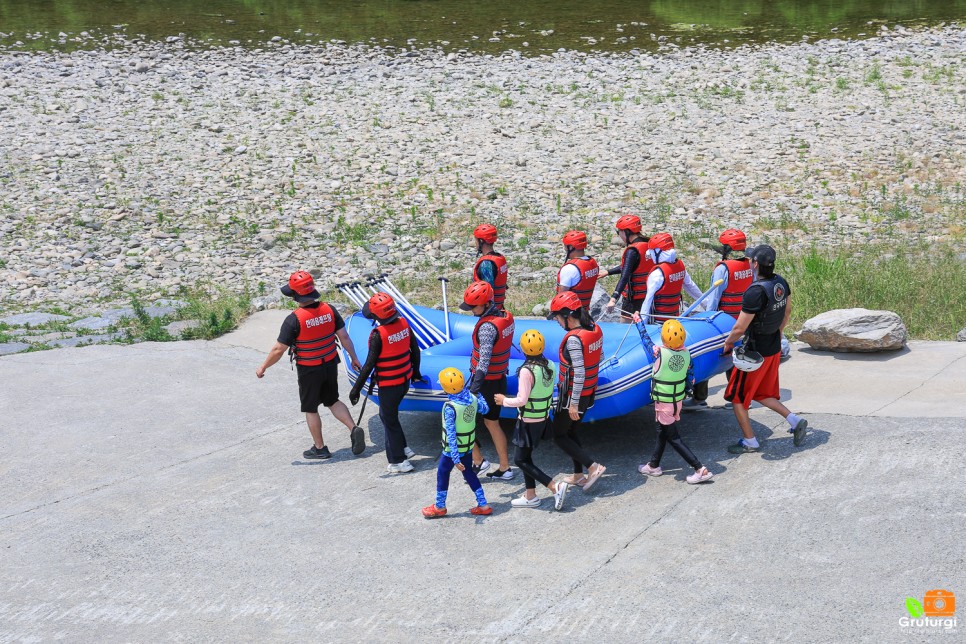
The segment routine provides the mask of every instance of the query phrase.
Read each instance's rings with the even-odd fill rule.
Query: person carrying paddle
[[[399,406],[409,390],[411,380],[415,382],[423,379],[419,372],[420,358],[419,347],[407,321],[398,314],[394,299],[384,292],[377,292],[364,305],[362,311],[363,316],[378,323],[369,335],[367,359],[360,370],[348,398],[353,406],[358,403],[362,389],[373,370],[375,382],[378,386],[379,416],[385,430],[385,447],[388,464],[387,468],[390,473],[407,473],[414,469],[408,459],[416,455],[409,447],[399,419]]]

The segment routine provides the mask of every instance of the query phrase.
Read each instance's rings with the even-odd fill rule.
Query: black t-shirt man
[[[779,326],[784,316],[784,303],[790,295],[790,288],[786,281],[778,274],[766,280],[754,282],[743,295],[742,304],[742,311],[755,315],[755,320],[750,324],[747,332],[750,337],[749,345],[763,357],[767,357],[781,352],[782,331]],[[777,327],[774,331],[769,332],[763,328],[762,322],[766,326]],[[773,292],[773,298],[769,298],[766,288],[771,288]],[[769,318],[775,317],[774,324]],[[771,307],[778,307],[773,311]]]

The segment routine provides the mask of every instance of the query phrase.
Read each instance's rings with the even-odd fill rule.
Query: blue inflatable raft
[[[408,304],[399,311],[410,323],[423,349],[421,355],[421,372],[429,382],[415,383],[401,405],[402,411],[420,411],[440,413],[447,396],[436,381],[439,372],[448,367],[457,367],[469,378],[472,333],[478,318],[460,314],[449,314],[449,340],[446,335],[446,320],[443,311]],[[633,324],[601,323],[604,342],[595,405],[586,413],[585,421],[591,422],[621,416],[650,403],[650,383],[652,360],[643,348],[637,327]],[[731,365],[731,357],[722,355],[724,341],[734,324],[734,319],[726,314],[716,311],[697,313],[681,321],[687,332],[686,344],[692,355],[696,380],[701,381],[727,370]],[[508,395],[517,392],[517,371],[525,357],[519,348],[520,337],[528,329],[540,330],[546,341],[545,357],[558,364],[558,350],[565,331],[554,321],[516,318],[515,323],[514,346],[511,351],[508,379]],[[365,361],[369,336],[374,324],[356,312],[346,320],[347,329],[361,361]],[[647,330],[654,343],[660,345],[660,325],[647,325]],[[354,384],[358,375],[348,364],[349,360],[345,356],[344,363],[350,381]],[[518,412],[514,409],[504,408],[503,417],[514,418]],[[374,387],[372,398],[378,401],[378,387]]]

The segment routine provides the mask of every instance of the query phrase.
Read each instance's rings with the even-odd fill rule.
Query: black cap
[[[461,310],[466,311],[470,311],[475,307],[472,305],[467,304],[466,302],[461,302],[458,307]]]
[[[763,244],[746,251],[746,256],[761,265],[766,266],[774,266],[776,259],[776,252],[771,246]]]

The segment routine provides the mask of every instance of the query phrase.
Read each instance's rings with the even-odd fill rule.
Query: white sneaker
[[[412,458],[416,456],[416,454],[412,449],[407,446],[403,448],[405,458],[407,459]]]
[[[541,505],[542,499],[535,497],[532,499],[528,499],[524,496],[521,496],[510,501],[512,507],[527,508],[536,508]]]
[[[389,464],[386,470],[390,473],[407,473],[413,471],[414,469],[413,465],[407,460],[405,460],[400,463],[396,464]]]
[[[702,469],[694,472],[694,473],[686,478],[687,483],[692,484],[697,484],[708,480],[712,478],[713,474],[706,467],[702,467]]]
[[[506,470],[501,472],[500,470],[495,470],[486,474],[486,477],[490,479],[508,480],[512,480],[515,476],[515,472],[510,468]]]
[[[489,461],[485,459],[478,465],[474,463],[472,467],[475,473],[479,474],[482,473],[484,474],[488,472],[491,465]]]
[[[556,491],[553,496],[554,500],[554,506],[555,510],[561,510],[563,506],[569,488],[569,484],[561,481],[556,483]]]

